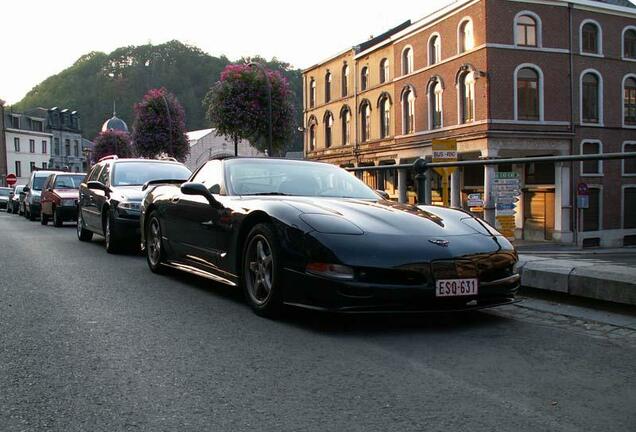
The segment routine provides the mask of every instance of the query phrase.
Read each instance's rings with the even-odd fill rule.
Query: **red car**
[[[79,187],[86,173],[74,173],[58,172],[50,175],[44,183],[41,198],[41,224],[47,226],[49,219],[53,219],[54,226],[58,227],[62,226],[64,221],[73,221],[77,220],[77,204],[79,196]]]

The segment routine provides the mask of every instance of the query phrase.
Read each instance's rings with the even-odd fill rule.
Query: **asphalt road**
[[[99,238],[88,244],[77,241],[74,227],[56,228],[0,212],[0,431],[54,430],[59,431],[560,431],[636,431],[636,347],[615,340],[592,336],[548,320],[528,320],[512,306],[505,315],[494,312],[404,316],[341,317],[293,311],[279,322],[256,317],[244,303],[241,294],[201,279],[182,275],[160,276],[150,273],[142,256],[108,256]]]

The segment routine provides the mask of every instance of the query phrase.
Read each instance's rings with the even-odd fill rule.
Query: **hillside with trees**
[[[80,111],[83,135],[90,140],[96,137],[104,121],[112,115],[114,100],[116,104],[117,115],[126,121],[131,129],[134,115],[133,107],[150,89],[164,87],[176,96],[184,108],[187,130],[203,129],[209,127],[203,101],[210,88],[219,80],[221,72],[231,61],[224,56],[214,57],[193,46],[174,41],[158,45],[143,45],[118,48],[111,53],[91,52],[81,57],[70,67],[59,73],[48,78],[36,86],[19,102],[12,107],[17,112],[39,106],[48,108],[56,106]],[[239,58],[238,63],[257,61],[283,74],[288,80],[295,99],[295,115],[298,126],[302,126],[302,94],[301,71],[275,58],[268,62],[261,57]],[[302,149],[302,136],[298,131],[288,149]]]

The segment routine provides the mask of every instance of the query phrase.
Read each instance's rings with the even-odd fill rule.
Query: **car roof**
[[[122,159],[108,159],[102,162],[104,162],[114,164],[125,162],[144,162],[161,163],[165,163],[183,165],[183,164],[177,161],[157,159],[132,158],[126,158]]]

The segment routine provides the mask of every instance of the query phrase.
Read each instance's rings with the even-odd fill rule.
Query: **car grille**
[[[474,278],[479,278],[481,282],[489,282],[507,277],[513,275],[513,267],[516,260],[514,254],[504,253],[498,253],[471,257],[467,259],[445,260],[433,261],[431,265],[433,277],[437,279]]]

